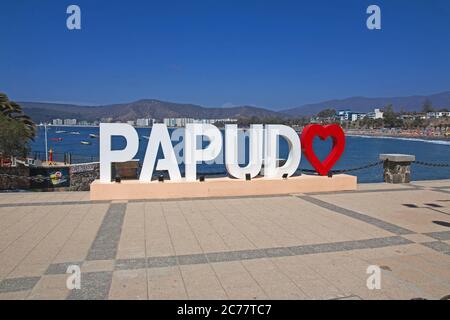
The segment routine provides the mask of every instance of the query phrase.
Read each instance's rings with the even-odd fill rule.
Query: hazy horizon
[[[241,107],[246,106],[251,107],[262,108],[274,111],[282,111],[290,109],[288,108],[280,109],[282,108],[275,109],[257,105],[243,105],[221,106],[210,106],[192,103],[187,101],[174,101],[152,98],[142,98],[137,100],[129,101],[121,101],[109,104],[99,104],[79,103],[75,102],[55,101],[23,101],[15,100],[23,103],[41,103],[69,105],[73,105],[83,107],[99,107],[113,105],[118,104],[122,104],[133,103],[144,100],[154,100],[171,103],[182,104],[191,104],[206,108],[226,108]],[[336,100],[343,100],[353,98],[365,98],[372,99],[383,98],[387,99],[394,98],[399,98],[400,96],[385,97],[365,96],[359,96],[355,95],[355,96],[346,97],[338,99],[334,99],[318,101],[307,103],[302,105],[302,106]],[[450,93],[450,89],[445,91],[432,93],[431,94],[419,95],[417,94],[405,96],[403,97],[428,96],[444,93]],[[298,107],[302,107],[300,106],[296,106],[292,108]]]
[[[314,103],[357,96],[372,97],[391,97],[425,95],[448,91],[450,87],[450,18],[450,2],[446,0],[389,1],[380,0],[375,3],[381,8],[382,30],[370,30],[366,27],[367,7],[374,3],[364,0],[321,0],[313,2],[286,1],[282,3],[273,1],[175,1],[160,3],[149,1],[95,1],[79,0],[75,2],[81,9],[81,30],[68,30],[66,24],[68,3],[54,0],[39,2],[29,0],[1,2],[0,7],[0,33],[3,45],[0,52],[1,90],[17,101],[67,102],[80,105],[104,105],[130,102],[147,98],[180,103],[189,103],[208,107],[255,106],[277,111]]]

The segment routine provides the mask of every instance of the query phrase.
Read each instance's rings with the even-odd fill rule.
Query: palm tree
[[[20,105],[14,102],[9,100],[6,94],[0,92],[0,111],[2,115],[11,120],[16,121],[24,125],[26,136],[33,141],[36,133],[36,126],[29,116],[24,114]]]

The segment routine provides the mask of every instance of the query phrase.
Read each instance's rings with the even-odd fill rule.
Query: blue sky
[[[16,101],[51,101],[90,104],[104,104],[126,102],[146,98],[193,103],[209,106],[254,105],[275,109],[283,109],[329,99],[353,96],[394,96],[435,93],[450,90],[450,0],[377,0],[255,1],[247,0],[171,1],[41,0],[13,0],[0,2],[0,89]],[[82,14],[82,31],[69,31],[66,27],[66,7],[71,4],[80,5]],[[371,4],[380,5],[382,12],[382,30],[371,31],[366,28],[366,8]]]

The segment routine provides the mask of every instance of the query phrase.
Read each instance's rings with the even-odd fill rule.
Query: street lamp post
[[[45,135],[45,148],[46,162],[48,165],[48,148],[47,133],[47,125],[48,124],[44,123]]]

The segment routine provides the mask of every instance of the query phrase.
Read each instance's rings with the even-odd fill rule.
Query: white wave
[[[347,136],[354,137],[364,138],[371,139],[385,139],[400,140],[407,141],[420,142],[427,143],[450,146],[450,141],[436,140],[426,139],[414,138],[400,137],[380,136],[357,135],[355,135],[351,134]]]

